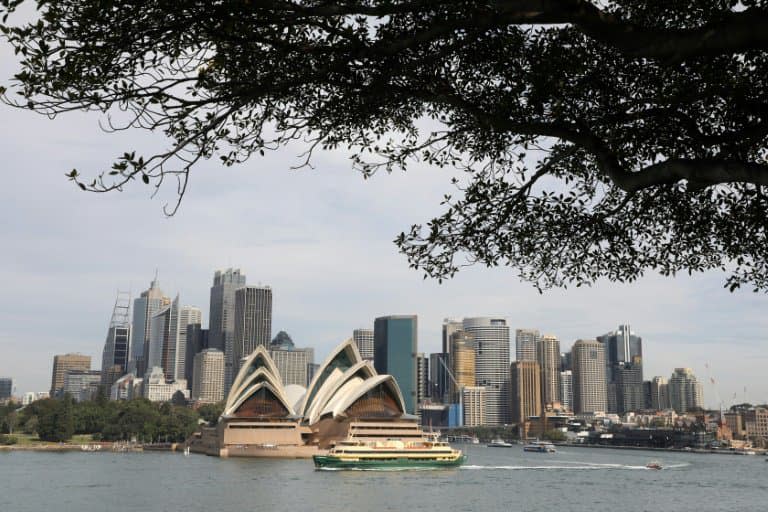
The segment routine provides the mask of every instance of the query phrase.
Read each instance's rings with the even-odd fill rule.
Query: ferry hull
[[[462,455],[452,460],[423,460],[408,458],[396,458],[373,460],[365,460],[343,459],[337,456],[327,455],[315,455],[313,458],[316,469],[366,469],[370,470],[381,469],[396,469],[429,468],[434,469],[460,466],[465,462],[466,456]]]

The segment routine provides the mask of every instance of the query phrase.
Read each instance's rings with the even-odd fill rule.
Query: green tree
[[[61,442],[69,440],[72,436],[74,432],[74,421],[71,401],[67,398],[60,400],[48,399],[38,401],[39,405],[37,417],[37,433],[39,438],[44,441]]]
[[[3,20],[2,33],[22,59],[6,102],[50,116],[74,110],[128,111],[129,117],[111,117],[118,127],[144,128],[166,134],[168,150],[146,157],[130,152],[118,157],[111,168],[91,181],[74,169],[67,175],[85,190],[119,190],[134,179],[157,186],[175,176],[183,197],[191,168],[200,160],[217,156],[228,166],[297,140],[310,140],[311,150],[349,148],[353,166],[366,174],[404,168],[414,160],[468,171],[459,189],[445,197],[445,214],[398,235],[396,242],[412,266],[440,279],[453,275],[463,264],[508,265],[538,288],[590,284],[601,278],[631,282],[651,269],[664,274],[723,269],[729,290],[745,285],[768,290],[768,148],[768,0],[501,0],[492,2],[400,0],[241,2],[121,2],[115,9],[93,0],[36,0],[40,18],[14,26],[13,12],[24,0],[0,0],[10,18]]]
[[[223,400],[214,404],[205,404],[199,407],[197,411],[201,418],[207,422],[209,426],[213,426],[217,423],[219,418],[223,412],[225,403]]]

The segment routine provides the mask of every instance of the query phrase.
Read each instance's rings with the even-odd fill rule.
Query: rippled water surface
[[[133,510],[144,512],[163,511],[325,511],[407,510],[422,511],[591,511],[761,511],[768,510],[768,462],[761,456],[737,456],[576,448],[564,448],[555,454],[523,453],[519,446],[510,449],[465,446],[469,459],[466,466],[457,469],[394,471],[316,471],[308,460],[220,459],[206,456],[163,453],[0,453],[0,512],[53,511],[95,512]],[[645,469],[648,461],[657,459],[665,467],[661,471]]]

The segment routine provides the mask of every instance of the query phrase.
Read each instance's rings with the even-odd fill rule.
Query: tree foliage
[[[441,280],[468,263],[511,266],[538,288],[590,284],[601,278],[630,282],[652,269],[665,275],[721,268],[731,291],[743,284],[768,290],[767,206],[768,68],[768,3],[764,0],[618,0],[610,2],[579,0],[498,0],[493,2],[400,0],[157,1],[37,0],[39,19],[15,25],[13,14],[2,26],[4,36],[21,57],[21,66],[4,101],[51,116],[77,109],[106,112],[113,129],[142,128],[165,133],[170,143],[167,151],[145,157],[129,151],[93,181],[74,170],[67,175],[85,190],[114,191],[137,179],[156,187],[176,177],[180,199],[185,192],[190,170],[199,160],[218,156],[224,165],[232,165],[299,139],[309,144],[306,163],[316,148],[349,150],[354,166],[365,174],[408,167],[413,160],[467,171],[454,193],[445,196],[445,214],[401,234],[395,241],[413,266]],[[10,14],[23,0],[2,0]]]

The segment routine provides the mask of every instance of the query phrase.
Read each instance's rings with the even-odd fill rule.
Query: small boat
[[[647,469],[660,470],[662,469],[662,465],[657,461],[652,461],[648,463],[647,462],[646,467]]]
[[[486,445],[489,447],[500,448],[509,448],[513,447],[513,444],[505,441],[501,439],[495,439]]]
[[[446,442],[439,441],[435,438],[426,437],[416,440],[390,439],[383,441],[364,441],[351,437],[339,443],[330,450],[327,455],[313,455],[314,464],[317,469],[365,469],[369,470],[382,469],[440,468],[460,466],[466,459],[461,450],[454,449]]]
[[[185,455],[183,456],[189,456],[190,452],[190,448],[189,446],[185,446],[183,454]]]
[[[529,443],[523,446],[523,450],[527,452],[546,453],[556,453],[556,448],[552,443],[544,441],[540,441],[536,440]]]

